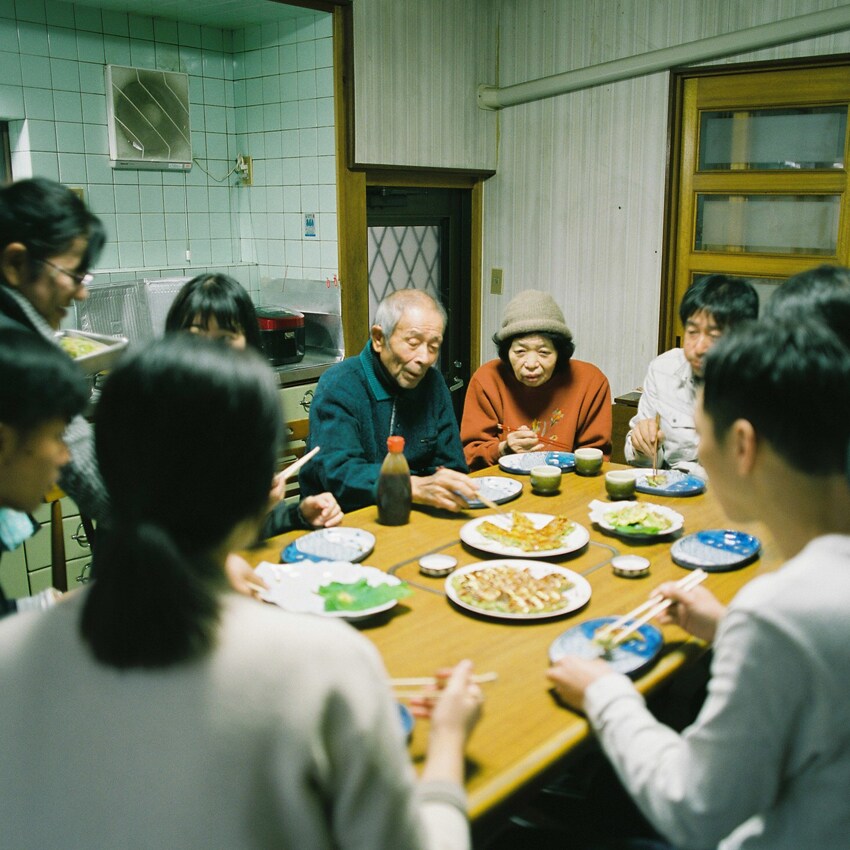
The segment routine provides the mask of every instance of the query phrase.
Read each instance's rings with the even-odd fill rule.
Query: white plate
[[[307,560],[316,562],[321,561],[344,561],[357,562],[366,557],[375,546],[375,536],[367,531],[355,528],[336,527],[320,529],[298,538],[283,549],[281,553],[281,560],[289,563]]]
[[[522,492],[523,486],[521,482],[513,478],[498,476],[487,476],[472,479],[479,484],[479,491],[484,497],[497,504],[502,504],[515,498]],[[468,501],[469,508],[482,508],[486,505],[478,499]]]
[[[460,530],[461,540],[476,549],[495,554],[512,557],[531,558],[548,557],[570,553],[583,547],[589,540],[589,531],[577,522],[572,531],[563,537],[560,547],[547,550],[525,551],[517,547],[509,546],[484,536],[476,530],[481,523],[488,521],[507,529],[512,527],[512,519],[510,514],[493,514],[475,519],[463,525]],[[556,517],[550,514],[522,512],[537,528],[541,528]]]
[[[591,586],[584,577],[572,571],[551,563],[525,560],[494,560],[470,564],[460,568],[446,578],[445,585],[446,594],[454,603],[461,607],[476,613],[499,619],[530,620],[558,617],[576,610],[585,605],[591,597]],[[502,612],[489,610],[461,600],[453,585],[458,577],[470,572],[491,569],[504,566],[520,571],[528,569],[535,578],[555,573],[568,579],[574,585],[565,592],[563,606],[557,609],[540,613],[524,613]]]
[[[529,474],[532,467],[538,465],[553,465],[565,471],[571,471],[575,469],[575,457],[573,453],[562,451],[539,451],[506,455],[500,458],[498,464],[503,470],[514,474]]]
[[[256,572],[269,586],[269,590],[263,592],[260,597],[290,612],[318,614],[322,616],[345,619],[351,621],[360,620],[390,609],[396,605],[398,600],[390,600],[378,606],[354,611],[328,611],[324,609],[325,599],[316,592],[320,587],[334,582],[353,583],[364,577],[371,586],[382,584],[397,585],[401,583],[399,579],[374,567],[344,562],[324,561],[320,562],[305,561],[295,564],[273,564],[265,561],[257,567]]]
[[[604,529],[613,533],[627,538],[644,539],[670,535],[683,528],[684,518],[681,514],[665,506],[649,502],[621,501],[614,503],[595,500],[589,504],[590,512],[590,519]],[[615,528],[606,518],[613,513],[635,505],[648,508],[670,519],[672,525],[663,531],[655,534],[624,532]]]

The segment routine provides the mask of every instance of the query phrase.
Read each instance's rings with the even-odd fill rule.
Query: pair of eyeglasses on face
[[[73,272],[63,268],[45,259],[40,262],[52,269],[65,275],[72,279],[79,286],[87,286],[93,281],[94,275],[90,273],[85,273]]]

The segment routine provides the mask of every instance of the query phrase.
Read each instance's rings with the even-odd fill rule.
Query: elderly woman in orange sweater
[[[606,460],[610,458],[612,427],[610,387],[604,374],[593,364],[572,359],[574,344],[562,312],[552,297],[542,291],[528,290],[516,296],[507,306],[501,327],[492,337],[498,348],[499,358],[485,363],[472,376],[466,398],[460,433],[469,469],[483,468],[495,464],[506,454],[536,451],[571,451],[580,447],[600,447]]]

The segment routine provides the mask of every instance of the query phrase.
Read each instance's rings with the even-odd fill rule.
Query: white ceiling
[[[180,21],[189,23],[202,24],[230,29],[292,17],[305,12],[303,8],[279,3],[272,0],[82,0],[82,4],[92,7]]]

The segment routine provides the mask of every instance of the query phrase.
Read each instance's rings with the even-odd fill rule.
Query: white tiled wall
[[[211,268],[229,271],[256,295],[263,276],[323,279],[337,273],[337,258],[331,15],[306,11],[297,17],[233,31],[99,9],[53,0],[0,0],[0,120],[10,120],[14,177],[46,176],[84,189],[87,203],[105,222],[110,238],[99,264],[100,280],[194,274]],[[104,76],[105,63],[182,71],[189,75],[190,110],[194,164],[190,172],[113,170],[109,164]],[[239,153],[253,157],[254,186],[242,187],[230,172]],[[304,212],[317,214],[317,237],[304,236]]]

